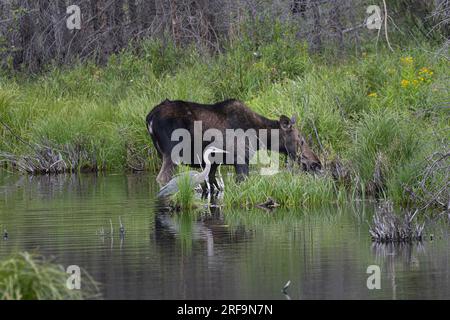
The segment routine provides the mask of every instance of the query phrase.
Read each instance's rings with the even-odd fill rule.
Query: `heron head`
[[[205,153],[206,155],[206,152],[211,153],[227,153],[229,152],[222,149],[218,148],[214,146],[210,146],[206,149]]]
[[[228,152],[224,150],[214,146],[208,146],[205,151],[203,155],[203,158],[206,163],[210,162],[210,161],[218,163],[222,163],[223,160],[221,155],[219,158],[215,159],[215,157],[214,155],[213,157],[214,159],[211,159],[210,158],[210,155],[214,153],[228,153]]]

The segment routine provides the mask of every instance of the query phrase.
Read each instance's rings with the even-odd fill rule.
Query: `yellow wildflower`
[[[406,56],[408,57],[404,57],[400,58],[401,62],[405,64],[412,64],[413,62],[413,58],[410,56]]]
[[[427,76],[431,77],[433,75],[433,71],[430,70],[430,69],[426,67],[422,67],[419,71],[419,75],[423,76]]]
[[[409,80],[405,79],[404,78],[401,82],[401,86],[405,88],[409,86],[410,82]]]
[[[93,74],[93,78],[96,80],[100,80],[98,79],[102,76],[102,72],[99,70],[95,70]]]
[[[368,96],[371,97],[377,97],[377,93],[375,92],[371,92],[373,93],[369,93]]]
[[[414,78],[413,83],[416,87],[417,86],[419,82],[416,78],[415,80]]]

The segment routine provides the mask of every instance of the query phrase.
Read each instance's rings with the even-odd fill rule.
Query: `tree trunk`
[[[20,12],[20,16],[18,22],[19,35],[15,46],[16,50],[13,59],[13,67],[18,70],[22,63],[28,63],[27,58],[29,52],[32,46],[31,42],[33,35],[34,26],[33,21],[31,17],[31,8],[27,0],[20,0],[17,5],[15,9],[18,10],[15,12]]]
[[[309,4],[311,8],[313,17],[312,39],[311,50],[317,52],[315,51],[320,51],[322,47],[321,31],[320,16],[320,11],[317,2],[313,0],[310,0]]]
[[[115,0],[114,5],[113,16],[110,22],[111,24],[110,26],[112,35],[114,35],[114,39],[115,41],[113,49],[114,52],[116,52],[122,48],[125,42],[124,40],[123,33],[124,11],[124,0]]]
[[[141,12],[140,18],[141,24],[141,30],[145,32],[145,33],[149,33],[151,25],[156,14],[156,1],[154,0],[143,0],[141,4],[140,12]]]
[[[130,33],[132,37],[133,38],[139,31],[138,14],[137,9],[136,0],[128,0],[128,9],[130,24]]]

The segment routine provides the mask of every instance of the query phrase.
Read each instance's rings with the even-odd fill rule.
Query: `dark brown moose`
[[[185,129],[193,139],[189,142],[191,146],[191,150],[195,150],[194,139],[201,139],[199,151],[190,151],[189,160],[183,162],[193,167],[199,167],[201,162],[203,167],[202,154],[206,147],[212,143],[219,148],[225,149],[229,152],[221,163],[213,162],[209,175],[209,182],[211,186],[219,187],[215,178],[217,167],[221,164],[234,166],[239,180],[248,175],[249,171],[249,162],[256,150],[264,149],[275,150],[277,145],[271,141],[271,131],[275,128],[278,132],[278,152],[285,154],[300,164],[305,171],[316,171],[321,170],[321,162],[308,146],[304,138],[294,126],[296,121],[295,117],[289,118],[283,115],[277,120],[270,120],[254,112],[240,101],[231,99],[211,105],[182,101],[170,101],[166,99],[152,110],[146,117],[147,128],[154,145],[162,159],[162,166],[156,180],[161,184],[167,183],[171,178],[178,163],[172,159],[172,150],[181,141],[172,141],[172,133],[177,129]],[[203,134],[209,129],[214,129],[225,137],[227,131],[240,129],[246,132],[253,132],[257,142],[254,146],[251,137],[246,137],[244,145],[236,143],[231,151],[228,142],[210,138],[213,141],[205,141]],[[194,134],[195,121],[201,121],[201,133],[199,137]],[[265,144],[260,137],[261,129],[266,129]],[[236,151],[244,146],[244,157],[238,158],[237,154],[243,154]]]

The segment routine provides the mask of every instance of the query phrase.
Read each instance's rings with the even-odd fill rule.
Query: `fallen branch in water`
[[[422,241],[423,237],[424,223],[420,224],[413,222],[418,210],[412,213],[410,212],[405,213],[403,217],[396,215],[393,210],[392,205],[389,201],[380,205],[373,217],[373,223],[369,230],[373,241],[382,243],[391,242],[405,242]]]
[[[271,210],[275,208],[280,206],[276,201],[269,197],[264,203],[258,204],[257,203],[256,207],[267,210]]]
[[[412,201],[415,205],[421,211],[431,207],[437,207],[449,211],[450,207],[450,151],[445,152],[435,152],[426,159],[426,165],[423,171],[422,176],[418,184],[418,187],[414,190],[408,185],[403,186],[404,190],[409,194]]]

